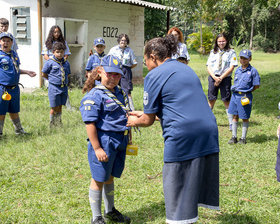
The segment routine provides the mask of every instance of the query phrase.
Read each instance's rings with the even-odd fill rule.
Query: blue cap
[[[13,35],[10,33],[6,32],[2,32],[0,35],[0,39],[5,38],[3,37],[7,37],[11,39],[12,41],[13,39]]]
[[[107,55],[105,56],[104,56],[100,65],[104,68],[105,72],[115,72],[123,75],[123,72],[121,68],[122,68],[122,65],[118,58],[112,55]]]
[[[250,58],[252,54],[250,50],[246,49],[245,50],[241,50],[240,55],[239,53],[239,57],[243,57],[247,59],[249,59]]]
[[[96,38],[94,41],[94,46],[101,45],[105,46],[105,40],[103,38],[99,37],[100,38]]]

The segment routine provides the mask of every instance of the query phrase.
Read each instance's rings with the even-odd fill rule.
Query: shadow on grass
[[[157,219],[163,217],[165,217],[165,205],[164,201],[160,201],[162,202],[148,204],[147,206],[144,206],[139,209],[132,212],[125,213],[130,217],[131,217],[132,221],[133,224],[142,224],[146,223],[153,222]]]
[[[247,140],[250,142],[259,143],[263,143],[269,141],[274,141],[278,140],[277,136],[275,135],[270,135],[270,136],[263,134],[259,135],[256,135],[252,137],[247,137]]]
[[[229,223],[228,224],[257,224],[261,223],[258,221],[253,217],[248,215],[240,214],[225,214],[218,216],[219,223],[225,224]]]

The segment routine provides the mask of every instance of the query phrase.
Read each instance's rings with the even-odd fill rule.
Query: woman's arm
[[[229,74],[231,74],[234,69],[234,65],[232,65],[219,77],[222,79],[226,78]]]
[[[31,77],[37,76],[36,75],[36,73],[32,71],[26,70],[24,70],[20,69],[20,74],[26,74],[30,76]]]

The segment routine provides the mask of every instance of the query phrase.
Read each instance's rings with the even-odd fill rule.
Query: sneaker
[[[131,223],[131,219],[129,217],[125,216],[119,212],[119,211],[114,208],[116,207],[113,207],[112,211],[105,214],[104,217],[106,221],[108,220],[112,222],[123,223],[127,223],[127,224]]]
[[[22,127],[21,129],[15,130],[15,134],[18,135],[24,135],[29,133],[25,132],[23,128]]]
[[[106,224],[106,222],[104,220],[102,216],[98,216],[95,220],[91,219],[91,224]]]
[[[240,138],[239,142],[237,143],[242,144],[246,144],[246,139],[244,138]]]
[[[228,144],[236,144],[237,142],[237,138],[236,137],[232,137],[228,142]]]

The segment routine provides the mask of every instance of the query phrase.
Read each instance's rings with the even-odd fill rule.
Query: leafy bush
[[[214,39],[214,38],[211,27],[203,26],[202,29],[202,46],[200,46],[200,32],[193,33],[188,36],[187,45],[188,45],[188,49],[193,50],[195,50],[201,54],[209,54],[213,46],[212,46]]]

